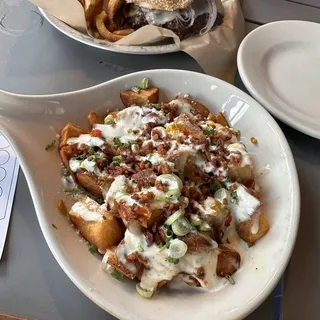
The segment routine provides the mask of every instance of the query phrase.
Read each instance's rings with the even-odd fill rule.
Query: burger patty
[[[158,26],[171,30],[178,35],[181,40],[189,36],[197,34],[206,26],[209,16],[209,14],[205,13],[195,18],[194,22],[190,27],[189,22],[182,23],[184,22],[177,18],[173,19],[173,20],[162,25],[156,25]],[[145,17],[145,13],[141,9],[136,7],[135,14],[131,16],[126,18],[126,21],[132,29],[136,30],[148,24],[148,23]],[[223,16],[218,12],[216,20],[214,24],[214,27],[223,23]]]

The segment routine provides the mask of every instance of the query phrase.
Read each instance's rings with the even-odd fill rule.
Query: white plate
[[[177,46],[173,43],[160,45],[140,46],[132,46],[118,45],[114,43],[104,40],[94,38],[86,34],[79,32],[60,20],[46,13],[43,9],[39,8],[39,10],[46,20],[54,27],[69,37],[90,46],[101,49],[109,51],[122,53],[133,54],[162,54],[175,52],[180,51]]]
[[[238,53],[238,64],[239,72],[244,84],[250,93],[264,106],[279,119],[302,132],[314,137],[320,139],[320,109],[319,105],[320,97],[320,24],[302,21],[280,21],[265,25],[254,30],[243,40]]]
[[[69,93],[41,96],[29,96],[17,95],[0,92],[0,128],[11,142],[18,154],[29,186],[40,225],[49,247],[62,268],[79,289],[102,308],[121,319],[140,320],[172,320],[181,319],[190,320],[196,317],[203,320],[211,320],[242,319],[256,308],[271,292],[285,270],[295,242],[299,219],[300,199],[298,179],[292,154],[282,131],[274,120],[255,100],[232,85],[207,75],[185,71],[171,70],[154,70],[140,72],[124,76],[91,88]],[[255,164],[258,182],[262,187],[271,228],[268,234],[249,250],[248,256],[239,272],[235,275],[236,285],[230,285],[218,292],[200,291],[184,286],[185,290],[162,290],[150,300],[141,299],[136,293],[133,281],[119,282],[108,276],[101,268],[101,261],[88,252],[88,248],[74,231],[65,217],[57,212],[56,201],[63,196],[60,171],[60,160],[57,150],[46,152],[44,147],[55,138],[50,126],[60,130],[68,121],[87,127],[86,115],[96,107],[96,111],[103,113],[121,106],[119,91],[131,87],[145,77],[149,77],[152,84],[161,88],[161,99],[167,100],[173,98],[179,92],[189,93],[209,107],[212,112],[225,111],[229,122],[242,132],[242,139],[246,144]],[[256,146],[249,142],[252,135],[260,142]],[[262,169],[270,165],[270,170]],[[52,227],[53,222],[58,229]]]

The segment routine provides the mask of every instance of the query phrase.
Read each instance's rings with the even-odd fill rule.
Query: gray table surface
[[[178,53],[153,57],[145,56],[131,56],[100,51],[78,43],[61,34],[44,21],[35,8],[24,0],[0,0],[0,88],[13,92],[35,94],[54,93],[79,89],[97,84],[121,75],[135,71],[156,68],[171,68],[191,70],[201,72],[201,68],[192,59],[183,53]],[[14,313],[43,320],[78,319],[116,319],[106,313],[83,295],[70,281],[54,259],[41,233],[24,175],[20,170],[10,227],[3,257],[0,263],[0,312]],[[320,290],[320,278],[317,274],[320,260],[320,234],[317,230],[320,220],[318,212],[320,183],[320,142],[280,123],[293,151],[300,178],[302,198],[302,212],[298,240],[291,261],[285,275],[285,290],[283,312],[285,320],[318,319],[320,308],[318,301]],[[273,296],[270,296],[247,320],[266,320],[273,319]],[[244,89],[241,81],[237,76],[236,85]]]

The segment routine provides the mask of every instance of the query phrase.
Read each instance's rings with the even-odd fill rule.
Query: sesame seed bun
[[[192,0],[126,0],[127,3],[132,3],[138,6],[150,9],[160,10],[169,11],[173,11],[186,8],[188,6],[194,1]]]

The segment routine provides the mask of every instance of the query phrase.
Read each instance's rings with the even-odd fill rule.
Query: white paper
[[[15,191],[19,168],[19,163],[16,155],[13,149],[3,135],[0,132],[0,260],[1,260],[2,255],[5,244],[6,237],[11,214],[12,205],[14,197]]]

